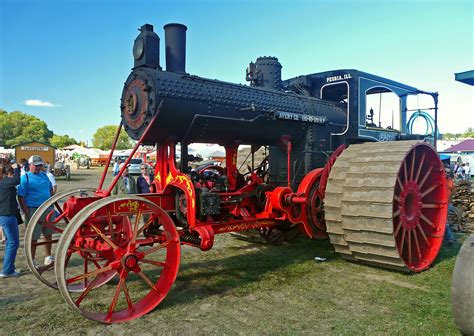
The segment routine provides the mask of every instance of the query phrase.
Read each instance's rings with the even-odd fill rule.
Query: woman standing
[[[12,178],[5,175],[7,170],[4,165],[0,165],[0,224],[7,239],[2,273],[0,273],[0,278],[4,278],[13,276],[16,277],[21,275],[21,271],[15,269],[15,265],[14,265],[19,244],[19,233],[17,215],[18,210],[16,196],[16,187],[20,182],[20,171],[18,168],[17,164],[13,164],[14,174]]]
[[[137,186],[138,194],[143,194],[152,192],[151,191],[151,185],[153,181],[153,177],[149,172],[149,166],[146,164],[142,164],[140,167],[141,174],[137,179]]]

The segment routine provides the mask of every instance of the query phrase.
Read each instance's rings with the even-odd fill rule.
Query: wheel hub
[[[399,209],[403,227],[409,230],[414,230],[418,224],[421,212],[422,206],[422,200],[421,193],[418,186],[416,182],[412,181],[408,181],[404,186],[403,190],[400,195]]]
[[[126,110],[128,114],[132,114],[136,113],[137,109],[137,100],[138,100],[137,96],[135,92],[130,92],[127,98],[126,97],[126,101],[127,107],[126,105]]]
[[[133,269],[138,265],[139,259],[136,255],[132,254],[127,254],[129,255],[125,255],[122,259],[122,266],[129,271]]]

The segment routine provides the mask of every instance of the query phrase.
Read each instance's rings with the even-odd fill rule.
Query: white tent
[[[225,152],[225,147],[215,144],[192,144],[188,147],[205,159],[211,156],[222,156],[220,155],[214,155],[217,154],[222,154],[223,157]]]
[[[69,151],[70,150],[74,151],[85,147],[78,146],[80,145],[73,144],[62,148],[61,149],[61,150],[65,150]]]

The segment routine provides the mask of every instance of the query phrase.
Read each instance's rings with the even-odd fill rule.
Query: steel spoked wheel
[[[177,276],[180,258],[180,245],[179,236],[172,220],[164,210],[149,200],[137,196],[121,195],[99,200],[83,208],[72,220],[59,243],[55,269],[60,291],[68,304],[87,318],[104,323],[114,323],[127,321],[142,316],[156,307],[168,293]],[[79,283],[83,285],[84,290],[78,293],[70,290],[70,285]],[[97,285],[104,282],[105,277],[108,283],[102,286]]]
[[[400,168],[394,193],[393,212],[393,225],[397,248],[407,267],[412,271],[416,272],[426,269],[435,259],[442,244],[444,235],[447,215],[447,203],[446,180],[443,168],[435,152],[425,145],[414,146],[406,156]]]
[[[176,218],[177,218],[179,223],[184,227],[188,227],[187,218],[187,203],[186,196],[183,191],[179,191],[178,193],[177,191],[175,198]]]
[[[26,229],[24,242],[25,248],[25,257],[30,270],[37,278],[48,286],[55,289],[58,288],[54,271],[54,261],[46,265],[42,262],[47,255],[44,249],[44,245],[51,244],[51,255],[54,256],[57,248],[59,239],[67,225],[69,221],[67,217],[67,208],[64,207],[64,202],[70,197],[74,197],[78,198],[90,196],[96,189],[88,188],[63,191],[54,195],[39,207],[31,217]],[[52,233],[52,238],[51,242],[47,242],[42,234],[39,240],[33,243],[33,235],[44,220],[45,222],[44,226],[54,233]],[[33,256],[34,250],[36,254],[34,259]]]
[[[326,239],[328,236],[326,232],[326,225],[324,217],[324,208],[323,197],[320,191],[320,186],[321,176],[319,176],[312,187],[309,196],[309,200],[308,215],[309,223],[313,229],[313,237],[319,239]]]
[[[324,219],[323,198],[320,192],[320,187],[321,177],[323,172],[323,168],[317,168],[307,174],[301,182],[298,188],[298,192],[307,196],[308,201],[303,208],[305,212],[305,220],[309,227],[307,234],[317,239],[323,239],[327,238],[326,229]]]

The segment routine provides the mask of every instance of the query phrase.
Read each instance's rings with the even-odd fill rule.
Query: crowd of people
[[[18,225],[22,224],[24,219],[26,226],[37,209],[57,191],[57,186],[54,176],[50,171],[50,167],[39,155],[33,155],[27,160],[22,158],[19,165],[15,161],[0,164],[0,230],[2,237],[2,242],[5,246],[5,254],[0,278],[17,277],[23,273],[15,267],[15,261],[19,244],[19,232]],[[141,174],[136,179],[128,173],[128,168],[124,169],[111,194],[140,194],[151,193],[153,178],[148,164],[141,164],[140,169]],[[45,242],[44,247],[46,251],[46,256],[44,260],[44,265],[51,265],[54,261],[54,257],[51,252],[53,231],[45,225],[46,215],[52,211],[45,211],[43,216],[39,219],[34,231],[32,239],[32,254],[35,267],[40,267],[39,263],[35,260],[37,240],[43,235]],[[116,176],[125,163],[117,160],[113,168],[113,175]]]
[[[455,166],[454,164],[453,170],[454,178],[458,180],[471,180],[471,169],[469,163],[470,162],[462,163],[456,162]]]

